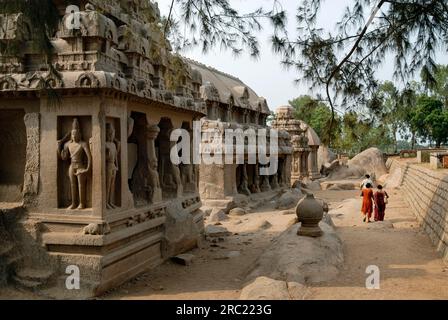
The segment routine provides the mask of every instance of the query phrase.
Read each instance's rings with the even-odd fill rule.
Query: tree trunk
[[[397,128],[395,126],[391,129],[393,130],[393,134],[394,150],[394,154],[398,153],[398,147],[397,132]]]
[[[412,132],[411,145],[411,149],[414,150],[415,148],[415,141],[416,143],[415,138],[415,132]]]

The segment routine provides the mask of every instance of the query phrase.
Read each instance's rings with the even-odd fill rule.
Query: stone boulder
[[[258,258],[253,267],[249,272],[246,281],[250,282],[260,277],[267,277],[274,280],[289,282],[295,282],[303,285],[320,283],[328,281],[337,277],[344,260],[342,242],[332,227],[321,221],[320,226],[324,232],[324,236],[317,238],[298,236],[297,233],[300,224],[295,224],[275,239],[267,250]]]
[[[167,207],[166,216],[165,228],[162,241],[162,254],[164,258],[169,258],[185,252],[197,247],[200,236],[200,231],[193,219],[193,215],[186,211],[178,201],[174,201]]]
[[[341,167],[339,160],[334,160],[330,163],[324,163],[321,168],[321,173],[323,176],[327,176],[331,173],[335,171],[340,167]]]
[[[225,227],[212,225],[208,225],[205,229],[205,235],[210,238],[213,238],[230,236],[231,234]]]
[[[220,209],[214,208],[211,213],[207,220],[210,222],[219,222],[229,220],[229,218],[223,209]]]
[[[358,169],[361,176],[366,175],[364,174],[369,174],[376,177],[380,177],[385,174],[387,174],[387,170],[383,154],[378,148],[370,148],[355,156],[353,159],[349,160],[348,165],[349,167]]]
[[[307,293],[308,289],[301,284],[292,282],[288,283],[284,281],[274,280],[270,278],[266,277],[259,277],[244,287],[240,295],[240,300],[299,300],[303,299],[304,295]]]
[[[328,168],[328,178],[333,180],[349,178],[360,178],[369,173],[375,180],[375,177],[380,177],[387,174],[387,170],[383,155],[383,154],[379,149],[375,148],[370,148],[357,155],[352,159],[348,161],[347,166],[341,166],[343,165],[336,166],[332,169]]]
[[[275,208],[279,210],[285,210],[293,208],[297,205],[298,201],[303,197],[303,193],[298,189],[291,189],[282,194],[276,203]]]
[[[231,210],[230,209],[229,215],[232,216],[242,216],[247,214],[247,211],[245,209],[241,208],[237,207],[239,208],[235,208]]]
[[[318,191],[322,190],[321,186],[319,181],[312,181],[308,179],[304,179],[301,184],[302,188],[306,189],[307,190],[314,191]]]
[[[330,163],[337,159],[337,155],[334,153],[326,146],[321,145],[318,150],[318,168],[322,168],[325,164]]]
[[[387,187],[388,189],[397,188],[400,186],[402,179],[403,174],[402,169],[401,167],[397,167],[393,169],[386,178],[384,182],[384,187]]]
[[[339,181],[331,181],[323,182],[321,183],[322,189],[323,190],[358,190],[361,182],[360,180],[352,180],[354,181],[346,180],[343,180]]]

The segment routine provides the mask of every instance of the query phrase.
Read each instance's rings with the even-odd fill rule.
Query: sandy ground
[[[386,215],[387,223],[362,224],[358,206],[360,202],[359,191],[321,191],[314,194],[329,202],[333,217],[338,232],[344,244],[345,264],[340,276],[336,280],[312,287],[305,299],[448,299],[448,269],[443,264],[426,235],[421,232],[414,217],[400,197],[398,191],[390,191],[391,199]],[[233,235],[215,242],[204,240],[199,248],[192,251],[195,257],[191,266],[182,266],[169,261],[110,292],[97,299],[149,299],[153,300],[172,299],[197,299],[201,300],[214,299],[223,300],[238,299],[245,277],[257,258],[269,245],[273,238],[279,235],[295,220],[295,216],[283,211],[276,211],[271,204],[255,212],[241,217],[234,217],[222,223]],[[380,290],[366,290],[365,283],[367,276],[365,268],[370,265],[379,266],[381,273]],[[11,288],[0,292],[0,298],[15,299],[30,299],[33,295],[17,292]],[[344,200],[351,201],[352,206],[339,213],[337,209]],[[231,252],[237,252],[235,257],[229,258],[224,257]],[[266,221],[273,226],[266,228]]]

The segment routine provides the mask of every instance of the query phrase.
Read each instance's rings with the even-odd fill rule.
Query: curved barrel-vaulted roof
[[[306,123],[304,121],[300,120],[302,129],[308,128],[307,129],[308,145],[311,146],[319,146],[321,145],[321,141],[319,137],[313,128]]]
[[[271,112],[267,104],[266,99],[257,95],[254,90],[253,90],[239,79],[235,77],[203,64],[190,59],[185,58],[185,61],[191,66],[192,70],[198,71],[201,75],[204,88],[202,92],[204,100],[215,101],[225,104],[229,104],[232,100],[233,105],[239,107],[248,109],[266,114],[270,114]]]

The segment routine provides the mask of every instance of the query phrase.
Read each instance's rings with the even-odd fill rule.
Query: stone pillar
[[[308,151],[302,151],[300,155],[300,170],[299,168],[300,173],[299,175],[301,179],[304,178],[308,177],[309,173],[308,166],[308,157],[310,152]]]
[[[148,168],[149,172],[149,183],[153,191],[152,196],[151,203],[157,203],[162,201],[162,190],[160,184],[160,180],[158,172],[158,161],[155,150],[155,141],[160,131],[159,127],[156,125],[152,125],[147,127],[146,135],[147,141]]]
[[[295,151],[292,156],[292,164],[291,175],[292,183],[293,185],[296,181],[300,179],[300,175],[301,157],[301,153],[296,151]]]
[[[26,160],[23,189],[24,201],[27,206],[31,204],[33,195],[37,195],[39,190],[39,181],[40,159],[40,117],[39,113],[27,113],[24,118],[27,134]]]
[[[254,182],[253,189],[253,193],[260,193],[261,191],[260,186],[260,182],[259,167],[257,163],[255,166],[254,172],[254,176],[253,178]]]
[[[238,188],[239,193],[249,196],[251,195],[251,193],[248,186],[248,177],[246,164],[242,164],[244,165],[241,165],[241,174],[240,179],[241,177],[241,182],[239,188]]]
[[[262,183],[260,189],[261,187],[261,191],[264,192],[271,191],[270,181],[269,180],[269,176],[267,175],[263,175],[265,176],[261,176]]]
[[[321,177],[319,168],[318,167],[318,150],[319,146],[311,146],[311,151],[308,157],[308,161],[309,177],[313,180],[318,179]]]
[[[272,176],[271,186],[272,190],[278,189],[279,187],[278,178],[277,173]]]

